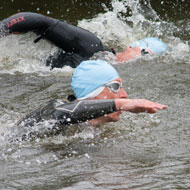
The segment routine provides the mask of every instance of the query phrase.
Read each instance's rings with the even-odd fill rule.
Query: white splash
[[[45,65],[45,60],[49,57],[47,56],[51,55],[59,49],[52,44],[45,40],[41,40],[40,42],[36,43],[32,42],[36,37],[36,35],[32,33],[26,33],[28,34],[15,35],[11,35],[6,37],[0,38],[0,73],[5,73],[14,74],[18,72],[25,73],[37,73],[41,75],[45,75],[60,72],[72,72],[73,70],[72,68],[68,69],[68,67],[60,69],[49,70],[51,69]]]

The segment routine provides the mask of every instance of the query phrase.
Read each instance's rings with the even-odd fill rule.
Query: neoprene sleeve
[[[16,14],[9,17],[3,20],[2,19],[3,28],[4,26],[4,31],[6,31],[6,34],[17,33],[23,33],[31,31],[34,32],[39,33],[39,34],[45,31],[49,27],[55,24],[56,22],[56,20],[49,17],[44,16],[40,14],[27,12],[20,13]]]
[[[84,29],[72,25],[63,21],[35,13],[27,12],[22,12],[24,13],[19,13],[11,16],[3,20],[2,23],[4,26],[4,30],[6,34],[17,33],[23,33],[31,31],[36,33],[42,37],[38,39],[44,38],[55,44],[57,46],[61,48],[66,52],[75,53],[83,57],[90,57],[96,52],[103,50],[103,46],[101,40],[94,34]]]
[[[18,123],[18,125],[22,124],[24,126],[32,126],[36,123],[38,123],[42,121],[47,120],[53,119],[57,121],[57,123],[64,125],[74,124],[84,122],[88,120],[100,117],[106,114],[112,113],[116,111],[115,102],[114,100],[89,100],[75,101],[67,103],[63,102],[60,100],[54,100],[49,102],[45,105],[46,106],[41,107],[27,115],[27,116]]]

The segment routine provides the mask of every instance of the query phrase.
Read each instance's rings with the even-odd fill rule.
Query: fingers
[[[153,114],[157,112],[157,109],[153,108],[151,108],[147,110],[147,113]]]
[[[156,103],[152,102],[155,104],[153,105],[155,109],[159,110],[163,109],[167,109],[169,107],[167,105],[159,104],[160,103]]]
[[[150,101],[146,102],[145,100],[143,107],[144,105],[144,107],[148,113],[152,113],[152,114],[157,112],[158,110],[167,109],[168,107],[169,106],[165,105],[153,102]]]

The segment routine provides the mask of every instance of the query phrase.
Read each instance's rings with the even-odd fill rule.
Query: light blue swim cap
[[[142,48],[143,49],[147,49],[151,50],[154,54],[159,54],[167,50],[168,49],[167,45],[160,40],[160,39],[152,37],[147,37],[149,38],[145,38],[136,42],[133,43],[129,46],[133,47],[137,46]]]
[[[119,78],[119,75],[115,68],[105,61],[99,60],[90,60],[86,61],[83,61],[75,70],[72,78],[72,82],[71,85],[75,95],[78,99],[81,98],[85,97],[92,92],[105,84],[117,78]]]

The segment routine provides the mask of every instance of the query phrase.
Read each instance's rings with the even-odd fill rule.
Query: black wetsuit
[[[17,126],[20,130],[24,128],[28,128],[29,132],[24,133],[24,135],[20,133],[22,140],[31,139],[29,138],[34,137],[39,136],[39,132],[44,134],[42,134],[42,136],[47,135],[45,136],[56,135],[61,133],[65,134],[64,133],[69,126],[73,124],[77,124],[93,119],[100,117],[106,114],[112,113],[116,111],[115,101],[114,100],[110,100],[106,99],[108,100],[87,100],[67,102],[60,100],[54,100],[50,101],[45,105],[35,110],[27,115],[17,123]],[[47,129],[40,131],[38,129],[38,134],[34,131],[31,132],[30,130],[33,126],[38,128],[40,123],[44,126],[46,126],[44,123],[45,121],[46,125],[48,121],[53,123],[53,127],[49,128],[47,124]]]
[[[97,118],[106,114],[112,113],[116,111],[115,102],[113,99],[107,100],[109,99],[105,100],[85,100],[68,102],[60,100],[55,100],[49,101],[46,105],[41,107],[27,115],[25,118],[20,121],[19,121],[18,125],[23,124],[21,125],[28,126],[32,126],[36,123],[47,120],[52,120],[50,119],[56,120],[56,123],[59,123],[64,126],[65,125],[74,124],[84,122],[92,119]]]
[[[97,36],[90,32],[86,30],[79,27],[74,26],[63,21],[35,13],[27,12],[22,12],[24,13],[19,13],[9,17],[3,20],[1,26],[0,30],[4,32],[4,35],[15,33],[23,33],[31,31],[37,34],[39,36],[33,42],[38,42],[42,38],[46,39],[53,43],[64,51],[59,51],[56,55],[49,57],[46,63],[47,65],[51,65],[52,68],[57,67],[63,67],[64,65],[68,65],[74,68],[82,61],[88,59],[96,52],[100,51],[109,50],[105,47],[104,47],[101,41]]]

